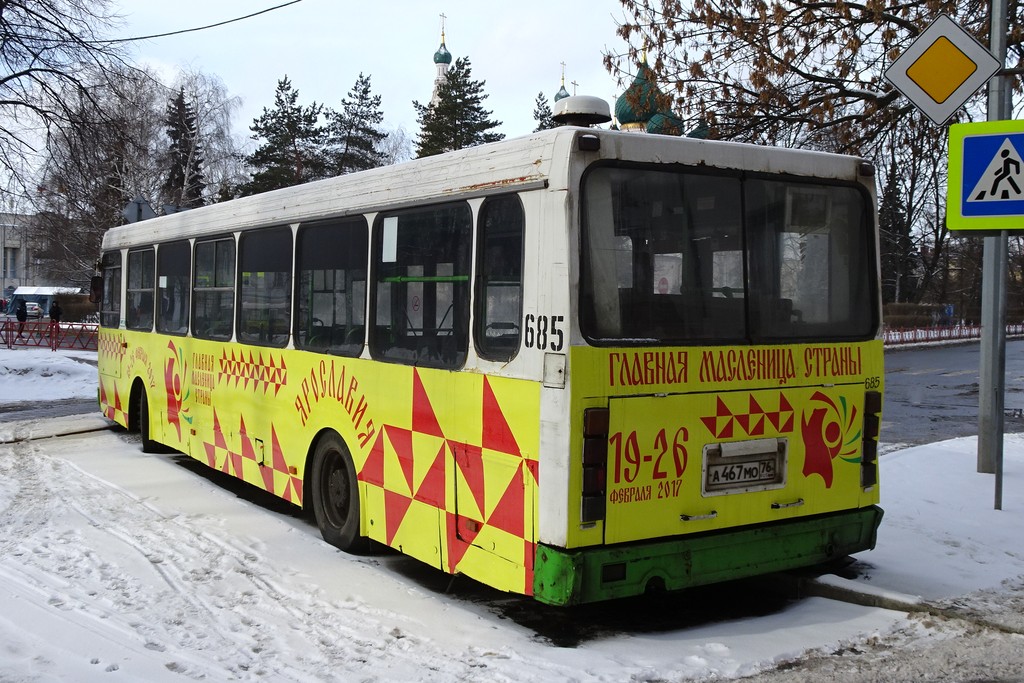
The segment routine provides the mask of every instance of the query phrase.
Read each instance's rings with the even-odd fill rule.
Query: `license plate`
[[[784,486],[785,474],[786,446],[785,440],[775,439],[764,439],[752,441],[724,444],[707,445],[704,450],[704,478],[703,487],[705,495],[710,495],[772,489]]]

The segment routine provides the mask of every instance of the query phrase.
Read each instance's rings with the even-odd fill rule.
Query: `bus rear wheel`
[[[151,432],[150,417],[147,392],[143,389],[140,394],[139,402],[139,419],[138,423],[142,442],[142,451],[145,453],[156,453],[161,452],[160,444],[150,437]]]
[[[314,514],[324,540],[345,552],[358,552],[366,549],[366,539],[360,536],[360,510],[358,484],[355,468],[348,449],[340,437],[332,433],[320,439],[314,452],[312,464],[312,485],[311,490]]]

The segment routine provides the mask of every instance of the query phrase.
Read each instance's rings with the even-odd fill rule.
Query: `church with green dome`
[[[617,98],[614,108],[615,128],[625,131],[678,136],[684,135],[686,123],[672,112],[672,98],[659,90],[654,73],[648,65],[645,55],[639,64],[635,78],[623,94]],[[452,62],[452,55],[446,46],[444,26],[442,22],[440,45],[432,58],[438,72],[435,77],[431,105],[437,105],[439,88],[445,81]],[[565,66],[563,62],[561,84],[553,99],[555,103],[571,96],[565,85]],[[698,126],[685,135],[694,138],[707,138],[710,130],[705,122],[701,121]]]
[[[678,136],[684,135],[685,122],[674,114],[671,109],[672,99],[658,88],[654,74],[643,57],[639,65],[635,78],[623,94],[615,101],[614,114],[620,130],[626,131]],[[687,137],[703,138],[707,137],[708,131],[707,126],[701,122]]]
[[[431,104],[436,106],[438,99],[438,92],[440,85],[444,83],[446,79],[448,70],[452,61],[452,56],[446,47],[445,40],[445,32],[442,26],[441,35],[441,43],[433,58],[437,71],[435,78]]]

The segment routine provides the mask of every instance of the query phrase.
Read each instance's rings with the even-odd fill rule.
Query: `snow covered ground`
[[[564,648],[530,625],[546,620],[545,607],[457,582],[447,594],[448,577],[389,552],[356,558],[325,545],[311,522],[217,477],[204,476],[183,456],[142,454],[136,438],[115,430],[87,431],[107,423],[97,415],[42,420],[0,422],[0,681],[329,681],[690,681],[749,677],[764,681],[834,680],[1020,680],[1024,666],[1024,462],[1024,437],[1006,436],[1003,510],[993,510],[993,476],[975,473],[975,438],[904,449],[889,445],[881,460],[883,521],[876,550],[857,557],[856,578],[823,577],[824,589],[851,588],[897,603],[919,603],[921,610],[890,610],[810,597],[720,620],[708,599],[674,623],[670,610],[687,609],[685,600],[669,599],[651,607],[651,627],[638,626],[635,608],[621,627],[596,629]],[[0,349],[0,402],[95,396],[95,371],[88,353]],[[534,612],[533,620],[508,618],[512,612]],[[966,619],[933,616],[944,608]]]

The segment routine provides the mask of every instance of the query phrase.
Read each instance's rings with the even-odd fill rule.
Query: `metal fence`
[[[977,325],[954,325],[926,328],[904,329],[885,329],[883,333],[883,341],[886,346],[894,346],[906,344],[968,340],[981,339],[981,327]],[[1011,324],[1006,326],[1006,334],[1008,338],[1024,336],[1024,324]]]
[[[39,320],[22,322],[12,319],[0,321],[0,344],[10,349],[17,347],[25,347],[48,348],[52,350],[63,349],[97,350],[98,325],[94,323],[54,323]]]

